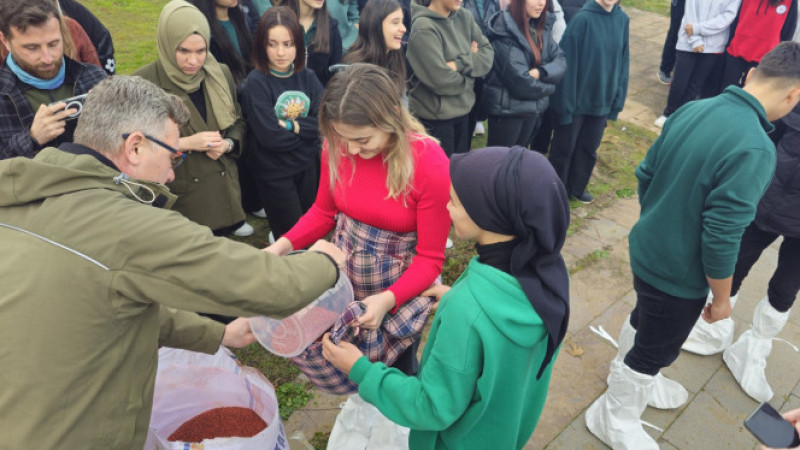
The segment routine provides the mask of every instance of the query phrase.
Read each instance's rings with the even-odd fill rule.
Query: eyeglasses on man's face
[[[171,164],[173,169],[174,169],[181,165],[186,158],[186,154],[159,140],[147,134],[142,134],[145,138],[153,142],[174,154],[171,158]],[[130,135],[130,133],[125,133],[121,135],[123,139],[127,139]]]

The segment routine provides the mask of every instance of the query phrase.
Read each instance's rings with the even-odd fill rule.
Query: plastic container
[[[344,273],[340,271],[340,276],[335,286],[325,292],[318,298],[302,309],[281,321],[262,316],[249,318],[252,331],[261,345],[274,354],[284,357],[293,357],[300,354],[319,337],[331,328],[336,320],[344,311],[349,303],[354,302],[354,294],[351,282]]]

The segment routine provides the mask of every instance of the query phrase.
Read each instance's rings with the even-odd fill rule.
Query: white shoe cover
[[[732,317],[727,318],[710,324],[701,317],[699,317],[689,336],[682,346],[682,349],[700,355],[710,355],[720,353],[730,346],[733,341],[734,333],[734,322]],[[738,295],[730,297],[731,308],[735,307]],[[710,304],[713,297],[709,294],[706,305]]]
[[[687,402],[689,394],[681,384],[664,376],[659,372],[655,377],[648,399],[648,406],[660,409],[672,409],[680,407]],[[613,362],[623,364],[625,355],[630,351],[634,344],[636,330],[630,324],[630,315],[624,321],[617,340],[618,346],[618,353]]]
[[[755,308],[752,328],[742,334],[736,342],[723,352],[723,359],[731,372],[744,391],[751,397],[760,402],[769,401],[773,396],[773,392],[765,376],[766,359],[772,349],[772,340],[781,330],[788,319],[789,311],[782,313],[773,308],[765,296]]]
[[[608,390],[590,406],[585,415],[587,427],[591,433],[613,449],[638,450],[655,450],[659,448],[657,444],[642,427],[641,416],[647,405],[649,392],[655,377],[635,372],[625,365],[612,361],[611,370],[608,379]]]

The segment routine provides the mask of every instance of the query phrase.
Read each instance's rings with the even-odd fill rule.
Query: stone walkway
[[[526,449],[602,449],[606,446],[587,431],[583,412],[606,388],[609,363],[616,353],[616,349],[591,331],[590,326],[602,327],[616,337],[623,321],[633,308],[635,297],[629,265],[627,235],[639,216],[638,200],[634,198],[620,200],[592,217],[584,229],[568,238],[564,250],[565,258],[570,266],[593,252],[602,256],[596,262],[574,274],[571,280],[571,316],[568,334],[554,368],[549,394],[541,419]],[[681,382],[690,393],[689,402],[681,408],[670,410],[646,409],[642,419],[664,430],[647,429],[663,449],[751,449],[757,442],[743,426],[742,421],[757,405],[739,387],[722,361],[721,355],[704,357],[682,352],[677,361],[662,372],[667,376]],[[631,17],[630,38],[631,60],[628,98],[620,119],[656,131],[653,122],[665,105],[668,87],[657,83],[656,74],[668,21],[666,17],[629,8],[625,11]],[[767,376],[775,393],[771,404],[782,411],[800,407],[800,355],[785,344],[776,342],[768,362]],[[737,336],[748,328],[755,304],[764,296],[768,280],[777,263],[777,251],[774,245],[766,251],[743,285],[738,303],[733,313]],[[338,405],[347,398],[317,393],[307,406],[295,412],[286,424],[288,436],[298,431],[310,439],[316,431],[329,432],[338,412]],[[800,344],[800,316],[794,313],[780,337]],[[305,448],[299,440],[291,440],[293,448]]]

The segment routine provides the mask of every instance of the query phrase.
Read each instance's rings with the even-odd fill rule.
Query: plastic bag
[[[245,450],[250,449],[289,450],[288,442],[280,419],[277,400],[273,386],[262,374],[253,368],[242,366],[228,349],[220,347],[219,351],[213,355],[163,347],[159,352],[159,365],[155,383],[153,410],[145,450],[158,449],[180,450],[200,447],[205,450]],[[251,408],[269,425],[262,432],[250,438],[236,437],[205,440],[200,444],[167,441],[168,437],[186,421],[201,413],[215,408],[232,406]]]
[[[327,448],[333,450],[365,450],[370,449],[393,450],[408,450],[409,446],[408,441],[410,430],[394,423],[381,414],[377,408],[363,400],[359,395],[354,394],[342,405],[342,409],[337,417],[330,435]]]

